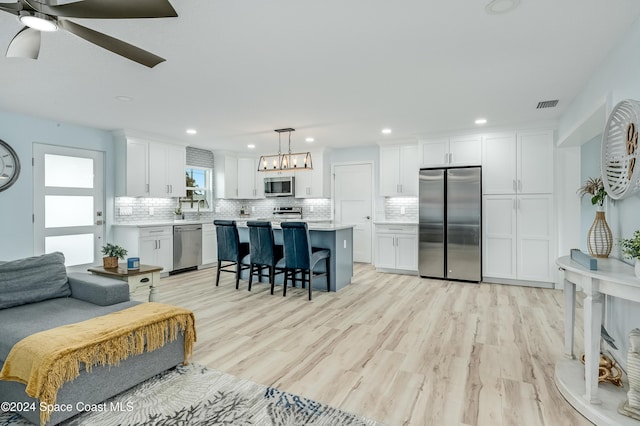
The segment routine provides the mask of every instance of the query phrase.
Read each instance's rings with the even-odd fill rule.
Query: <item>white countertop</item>
[[[318,223],[308,222],[308,229],[311,231],[335,231],[352,228],[355,226],[353,225],[346,224],[326,223]],[[241,221],[237,221],[237,227],[246,227],[246,219]],[[272,229],[282,229],[278,224],[274,224]]]
[[[183,225],[202,224],[213,224],[212,218],[207,220],[175,220],[153,221],[137,222],[115,223],[111,226],[128,227],[136,227],[141,228],[165,226]],[[329,219],[305,219],[301,221],[308,222],[310,230],[337,231],[338,230],[352,228],[354,225],[336,224]],[[239,226],[246,226],[246,222],[249,220],[257,220],[257,218],[223,218],[226,220],[235,220]],[[273,226],[276,229],[281,229],[277,224]],[[274,220],[275,223],[280,221]]]
[[[389,220],[377,220],[372,223],[379,225],[417,225],[420,224],[416,221],[409,221]]]

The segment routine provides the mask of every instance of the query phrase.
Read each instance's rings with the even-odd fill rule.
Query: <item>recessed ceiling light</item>
[[[307,142],[314,142],[314,138],[312,137],[308,137],[304,140]]]
[[[248,143],[247,148],[252,149],[256,148],[255,147],[255,145],[253,144],[249,144]]]
[[[483,118],[479,118],[475,120],[475,124],[481,125],[482,124],[486,124],[487,122],[487,120]]]
[[[486,5],[485,9],[486,13],[491,14],[501,14],[509,12],[513,10],[520,4],[521,0],[492,0]]]
[[[385,128],[380,131],[384,134],[388,134],[392,133],[392,130],[389,128]]]
[[[197,130],[193,129],[187,129],[186,132],[188,134],[193,135],[197,134]]]
[[[120,96],[116,96],[115,99],[122,102],[129,102],[133,100],[133,98],[129,96],[123,95],[118,95]]]

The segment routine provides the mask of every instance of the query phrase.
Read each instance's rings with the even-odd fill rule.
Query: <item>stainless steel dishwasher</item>
[[[173,268],[176,272],[181,270],[197,268],[202,262],[202,224],[194,224],[192,225],[174,225],[173,230]]]

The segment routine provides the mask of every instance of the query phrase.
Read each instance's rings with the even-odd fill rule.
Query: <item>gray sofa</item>
[[[62,253],[53,253],[40,256],[0,263],[0,369],[14,344],[30,334],[55,327],[77,322],[131,307],[141,302],[129,301],[129,285],[123,281],[81,273],[71,273],[67,274]],[[68,412],[53,412],[47,425],[54,425],[79,413],[75,406],[99,403],[161,372],[184,362],[184,339],[180,338],[155,351],[131,357],[123,361],[116,367],[107,367],[94,366],[90,374],[83,370],[78,378],[63,385],[57,396],[57,404],[71,404],[75,410]],[[16,382],[0,380],[0,402],[39,402],[25,394],[25,385]],[[23,411],[21,415],[35,424],[39,424],[39,411]]]

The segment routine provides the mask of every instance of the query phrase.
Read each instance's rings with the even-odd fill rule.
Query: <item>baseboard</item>
[[[501,284],[522,286],[543,288],[554,289],[556,285],[552,282],[541,282],[535,281],[519,280],[499,278],[487,277],[483,277],[482,282],[487,283],[492,283]]]

